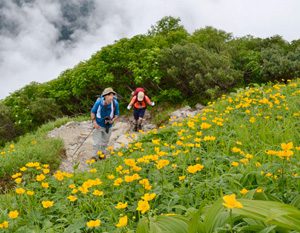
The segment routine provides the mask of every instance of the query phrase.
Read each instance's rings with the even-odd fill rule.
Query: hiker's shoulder
[[[113,98],[114,103],[117,105],[119,104],[119,102],[117,98]]]
[[[132,96],[131,100],[136,100],[137,98],[137,96],[135,95],[133,96]]]
[[[101,97],[97,98],[97,99],[95,103],[97,105],[101,105],[99,104],[103,105],[103,99],[104,98]]]

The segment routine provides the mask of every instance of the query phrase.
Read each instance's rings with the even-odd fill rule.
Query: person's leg
[[[111,136],[112,128],[109,128],[108,134],[105,129],[102,133],[101,148],[101,150],[105,157],[107,153],[107,150],[106,150],[108,146],[109,142]]]
[[[134,109],[134,114],[133,112],[134,116],[134,121],[135,119],[134,127],[134,131],[138,131],[138,125],[139,113],[139,109]]]
[[[100,147],[101,139],[102,135],[101,128],[97,129],[94,129],[93,136],[92,134],[93,140],[93,158],[97,159],[99,158],[97,152],[98,154],[98,151],[102,148]]]
[[[141,130],[142,130],[142,126],[144,118],[145,112],[146,109],[140,109],[139,112],[138,125],[138,129]]]

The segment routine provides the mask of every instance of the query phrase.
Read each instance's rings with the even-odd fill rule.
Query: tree
[[[0,103],[0,146],[3,146],[5,142],[6,142],[13,139],[17,134],[12,118],[12,114],[10,108],[9,108],[2,103]]]
[[[148,30],[148,35],[154,36],[155,35],[166,35],[170,33],[171,32],[185,30],[183,26],[181,25],[180,24],[181,19],[179,18],[175,18],[171,16],[165,16],[154,25],[152,25],[150,30]]]
[[[164,72],[165,77],[163,81],[164,86],[174,87],[182,92],[185,97],[189,99],[192,97],[196,99],[214,98],[227,91],[239,84],[240,84],[242,76],[240,71],[233,69],[231,62],[230,57],[223,56],[212,52],[192,43],[189,43],[184,45],[176,45],[170,49],[164,49],[161,56],[160,61],[161,68]]]
[[[232,34],[221,30],[216,29],[212,27],[205,27],[205,28],[197,30],[190,36],[189,41],[193,43],[195,43],[202,47],[210,50],[216,52],[220,52],[226,49],[228,46],[226,43],[232,39]]]

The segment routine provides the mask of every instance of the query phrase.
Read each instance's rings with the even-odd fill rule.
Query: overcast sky
[[[167,15],[180,17],[185,28],[190,32],[205,26],[212,26],[232,33],[236,36],[243,36],[249,34],[259,37],[267,37],[278,34],[282,36],[289,41],[300,38],[300,0],[0,0],[0,99],[5,97],[11,92],[24,86],[32,81],[44,82],[55,78],[64,70],[72,67],[82,60],[87,59],[103,46],[112,43],[118,39],[144,33],[158,20]]]

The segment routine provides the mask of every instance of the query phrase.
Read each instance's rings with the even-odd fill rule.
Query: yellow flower
[[[21,166],[20,171],[24,171],[23,172],[27,170],[27,168],[26,167],[22,167]]]
[[[240,153],[241,151],[241,149],[236,147],[234,147],[230,150],[234,153]]]
[[[255,165],[257,167],[261,167],[261,163],[260,162],[256,162]]]
[[[121,157],[124,155],[122,152],[118,152],[117,154],[120,158]]]
[[[28,194],[26,195],[32,196],[36,193],[33,191],[28,190],[26,193]]]
[[[116,227],[120,228],[123,227],[127,226],[128,221],[128,217],[126,216],[124,216],[120,218],[118,224],[117,222]]]
[[[249,163],[249,160],[246,158],[242,159],[240,159],[240,162],[246,165],[247,164]]]
[[[236,200],[236,195],[234,194],[230,194],[232,195],[225,195],[223,198],[224,202],[223,205],[228,208],[230,209],[235,208],[243,208],[243,205],[239,202]]]
[[[145,195],[141,198],[146,201],[150,201],[154,199],[156,196],[156,194],[154,193],[151,194],[147,193],[145,194],[143,194]]]
[[[12,211],[11,210],[8,214],[8,216],[10,219],[14,219],[18,217],[19,216],[19,212],[16,210]]]
[[[150,205],[149,205],[148,201],[141,200],[138,202],[138,206],[136,210],[142,211],[140,212],[143,214],[149,210],[150,209]]]
[[[44,174],[48,174],[50,171],[50,169],[46,168],[44,170],[43,168],[43,172]]]
[[[251,117],[249,120],[250,123],[255,123],[256,120],[255,117]]]
[[[39,167],[40,165],[40,163],[38,162],[28,162],[25,166],[32,168],[35,167]]]
[[[42,204],[43,208],[48,208],[53,206],[54,202],[52,201],[42,201]]]
[[[216,138],[217,137],[211,136],[205,136],[203,140],[206,141],[214,141]]]
[[[207,129],[211,127],[211,125],[207,123],[206,124],[205,122],[201,124],[201,129]]]
[[[25,193],[25,190],[22,188],[17,188],[15,191],[16,193],[20,195]]]
[[[282,150],[286,150],[284,151],[289,150],[293,149],[293,142],[288,142],[290,143],[282,143],[281,146]]]
[[[200,164],[195,164],[197,165],[190,165],[187,169],[188,172],[193,174],[197,172],[202,170],[204,167],[204,166]]]
[[[184,176],[179,176],[179,181],[181,181],[185,179],[187,177],[183,175]]]
[[[74,188],[71,193],[74,194],[76,194],[78,191],[78,189]]]
[[[267,177],[271,177],[272,175],[272,173],[268,172],[265,176]]]
[[[92,165],[91,164],[95,163],[95,159],[89,159],[91,160],[86,160],[86,164]]]
[[[136,163],[134,159],[124,159],[124,163],[128,166],[132,167],[136,166]]]
[[[9,227],[9,223],[6,221],[2,222],[0,225],[0,229],[7,229]]]
[[[86,224],[88,228],[93,228],[97,227],[101,225],[101,221],[98,219],[96,220],[91,220],[88,222]]]
[[[36,178],[37,181],[42,181],[46,178],[44,174],[39,174],[41,175],[37,175]]]
[[[60,171],[58,171],[52,176],[54,176],[56,180],[61,181],[64,179],[64,173]]]
[[[155,145],[160,145],[160,139],[152,139],[152,143]]]
[[[234,162],[231,163],[232,166],[236,167],[240,164],[239,163],[234,161]]]
[[[196,132],[196,136],[202,136],[202,132],[201,131],[197,131],[199,132]]]
[[[19,177],[22,176],[22,173],[16,173],[10,177],[12,177],[14,179]]]
[[[195,127],[195,123],[191,121],[188,121],[187,124],[189,128],[194,129]]]
[[[111,174],[112,175],[108,175],[107,178],[111,180],[115,178],[115,176]]]
[[[93,168],[94,169],[90,169],[89,172],[92,173],[96,173],[97,171],[97,169]]]
[[[22,178],[16,178],[15,181],[15,183],[20,184],[22,182]]]
[[[256,192],[259,193],[263,192],[263,189],[262,188],[258,188],[257,187]]]
[[[157,169],[160,169],[168,165],[170,162],[169,160],[160,160],[156,162],[157,164],[156,165]]]
[[[120,185],[123,181],[123,179],[121,178],[117,178],[114,182],[114,186],[120,186]]]
[[[240,193],[244,195],[248,193],[249,191],[247,189],[243,188],[244,189],[240,190]]]
[[[71,202],[73,202],[77,200],[77,197],[72,195],[71,195],[67,197]]]
[[[49,188],[49,183],[46,182],[42,182],[41,185],[43,188]]]
[[[120,202],[117,204],[118,205],[114,207],[117,209],[124,209],[128,206],[127,202],[125,203]]]
[[[144,189],[149,190],[151,190],[152,186],[151,187],[150,183],[148,179],[143,179],[138,182],[142,185],[143,185]]]
[[[102,191],[98,190],[94,190],[93,195],[97,196],[101,196],[105,193]]]
[[[68,186],[71,190],[72,189],[76,188],[76,185],[75,184],[71,184]]]

